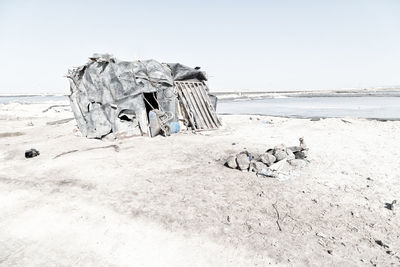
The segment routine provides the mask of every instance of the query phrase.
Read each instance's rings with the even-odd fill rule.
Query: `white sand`
[[[51,126],[45,123],[72,117],[69,107],[54,108],[42,113],[51,103],[26,105],[16,104],[0,105],[0,265],[42,265],[197,266],[302,265],[355,265],[376,264],[383,266],[400,264],[400,204],[392,211],[385,208],[385,203],[396,199],[400,202],[400,122],[384,122],[349,119],[327,119],[319,121],[251,116],[222,116],[224,126],[221,130],[199,134],[180,133],[167,138],[160,137],[152,138],[140,137],[114,141],[90,140],[76,135],[75,121]],[[296,145],[302,135],[310,149],[310,164],[287,181],[259,178],[254,174],[229,169],[223,166],[224,160],[228,155],[245,149],[259,153],[276,144]],[[24,159],[24,150],[35,147],[41,154],[36,158]],[[274,202],[278,208],[282,230],[278,231]],[[390,247],[379,246],[374,240],[381,240]],[[56,156],[69,151],[76,151],[60,156]]]

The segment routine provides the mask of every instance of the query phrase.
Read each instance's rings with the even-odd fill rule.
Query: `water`
[[[400,97],[392,96],[379,96],[341,97],[333,96],[327,97],[297,97],[275,98],[268,98],[249,100],[219,100],[217,110],[218,114],[258,114],[274,116],[299,117],[305,118],[318,117],[350,117],[367,118],[390,119],[400,119]],[[40,103],[54,101],[68,101],[67,96],[0,96],[0,104],[17,103]]]
[[[222,100],[218,102],[217,111],[220,114],[258,114],[276,116],[311,118],[312,117],[350,117],[367,118],[390,119],[400,119],[400,97],[389,97],[383,96],[379,97],[373,96],[349,97],[298,97],[276,98],[268,98],[253,100]]]

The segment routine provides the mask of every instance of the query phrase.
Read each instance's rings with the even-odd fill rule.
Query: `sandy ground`
[[[0,264],[7,266],[84,266],[91,265],[110,266],[259,266],[274,265],[313,266],[400,265],[400,203],[392,210],[385,208],[385,204],[400,199],[400,122],[383,122],[354,119],[325,119],[317,121],[256,116],[222,116],[223,128],[217,131],[198,134],[180,133],[167,138],[161,137],[152,138],[140,137],[121,140],[91,140],[77,136],[75,121],[52,125],[46,123],[73,117],[69,107],[59,107],[43,112],[51,103],[26,105],[18,104],[0,105]],[[305,138],[310,151],[310,164],[304,168],[297,170],[289,180],[257,177],[254,173],[242,172],[223,167],[225,157],[243,150],[262,152],[276,144],[297,145],[300,136]],[[31,148],[39,149],[40,157],[24,159],[24,151]],[[277,219],[282,229],[278,230]]]

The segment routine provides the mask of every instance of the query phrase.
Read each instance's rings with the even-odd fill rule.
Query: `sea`
[[[341,96],[336,94],[320,96],[281,96],[238,99],[223,99],[218,101],[217,109],[217,113],[222,114],[251,114],[303,118],[333,118],[337,117],[360,118],[387,120],[400,120],[400,94],[393,94],[388,94],[352,96]],[[49,102],[63,102],[68,103],[68,96],[54,96],[46,95],[44,96],[0,96],[0,104],[19,103],[28,104]]]

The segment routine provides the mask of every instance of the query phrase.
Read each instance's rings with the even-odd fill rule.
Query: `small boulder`
[[[273,155],[275,156],[276,160],[276,161],[280,161],[284,159],[288,156],[286,152],[286,151],[279,150],[275,150]]]
[[[273,151],[273,155],[276,157],[276,161],[280,161],[284,159],[288,156],[286,146],[282,144],[274,147]]]
[[[249,157],[248,155],[244,153],[241,153],[237,155],[236,160],[238,166],[240,170],[247,170],[249,168],[250,162]]]
[[[273,156],[273,155],[269,153],[266,153],[260,156],[260,161],[268,166],[272,165],[276,160],[275,156]]]
[[[32,158],[37,156],[40,155],[39,151],[33,148],[32,149],[26,150],[25,153],[25,158]]]
[[[308,154],[308,151],[306,150],[302,150],[304,151],[299,151],[294,153],[296,159],[303,159],[307,158]]]
[[[266,169],[267,167],[267,165],[263,163],[258,161],[252,160],[250,163],[249,171],[256,172],[257,172],[262,169]]]
[[[290,160],[295,159],[295,156],[293,152],[289,149],[286,150],[287,156],[287,158],[285,159]]]
[[[226,166],[230,167],[229,168],[235,169],[239,166],[237,166],[236,157],[234,156],[229,156],[226,162]]]

